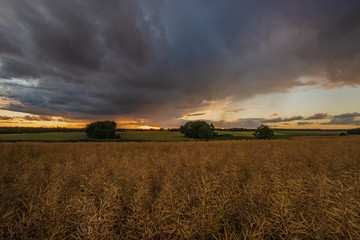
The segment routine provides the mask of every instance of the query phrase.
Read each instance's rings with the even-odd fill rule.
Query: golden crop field
[[[0,239],[282,239],[360,239],[360,137],[315,137],[286,140],[153,143],[0,143]]]

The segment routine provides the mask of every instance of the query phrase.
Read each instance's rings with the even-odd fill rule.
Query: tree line
[[[354,129],[349,130],[348,129],[347,134],[353,134],[360,135],[360,128],[356,128]]]
[[[235,139],[233,135],[229,134],[223,135],[219,135],[219,134],[215,132],[215,128],[213,124],[210,124],[204,121],[190,121],[188,122],[184,125],[180,127],[180,132],[186,136],[184,137],[187,137],[197,139],[210,139],[219,137],[223,139],[225,138],[223,137],[230,139]],[[273,130],[269,127],[265,125],[261,125],[255,130],[253,135],[255,139],[272,139],[274,138],[274,134]]]

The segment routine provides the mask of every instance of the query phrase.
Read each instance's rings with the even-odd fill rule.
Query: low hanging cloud
[[[207,114],[205,113],[191,113],[193,114],[188,114],[186,115],[187,117],[200,116]]]
[[[14,116],[12,117],[4,115],[0,115],[0,121],[15,120],[13,121],[22,122],[24,121],[29,122],[39,122],[46,121],[44,122],[51,121],[55,121],[60,122],[65,121],[65,119],[61,118],[62,117],[57,117],[41,115],[32,115],[18,116]],[[66,118],[66,122],[71,122],[71,120]]]
[[[360,125],[360,119],[350,118],[336,118],[332,119],[330,122],[324,123],[321,124],[323,125],[356,125],[356,126]]]
[[[299,115],[298,116],[286,117],[281,118],[281,117],[271,119],[267,119],[263,121],[266,123],[273,123],[288,122],[300,120],[301,120],[305,117],[303,117]]]
[[[352,112],[354,113],[348,113],[332,116],[336,119],[338,119],[351,118],[360,117],[360,113],[356,112]]]
[[[247,110],[245,109],[247,108],[239,108],[237,109],[232,109],[224,110],[223,113],[237,113],[243,111]]]
[[[338,115],[333,116],[331,120],[329,122],[323,123],[321,124],[326,125],[352,125],[359,126],[360,124],[360,113],[356,112],[352,112],[354,113],[346,113]]]
[[[309,120],[318,120],[327,118],[329,115],[328,113],[316,113],[307,118]]]
[[[302,126],[313,125],[317,123],[321,125],[351,125],[356,126],[360,125],[360,113],[355,112],[353,113],[348,113],[332,116],[326,113],[316,113],[308,117],[298,116],[275,118],[270,119],[266,118],[241,118],[227,121],[223,120],[217,121],[206,119],[202,120],[213,123],[216,127],[231,128],[237,127],[238,128],[253,128],[257,127],[262,124],[271,124],[272,127],[280,127],[273,124],[280,123],[283,125]],[[330,122],[325,122],[319,121],[317,120],[330,119]],[[179,123],[182,124],[187,121],[183,120]],[[309,120],[311,119],[315,121],[300,121],[303,120]]]
[[[298,127],[299,126],[311,125],[314,123],[312,122],[297,122]]]
[[[243,100],[261,94],[280,92],[299,85],[298,79],[303,76],[326,79],[331,86],[360,85],[360,1],[356,0],[318,0],[309,5],[307,1],[272,1],[267,2],[230,0],[225,2],[195,0],[173,1],[109,0],[105,3],[97,0],[61,1],[35,0],[1,0],[0,5],[0,97],[11,103],[2,105],[2,109],[25,112],[36,115],[59,116],[76,119],[118,118],[146,118],[160,124],[190,112],[196,112],[204,101]],[[283,118],[268,122],[286,122]],[[301,84],[315,85],[310,81]]]
[[[271,124],[278,123],[287,124],[290,122],[297,121],[303,119],[303,117],[301,116],[295,116],[291,117],[288,117],[271,119],[263,118],[241,118],[227,121],[225,120],[221,120],[217,121],[206,119],[202,119],[202,120],[213,123],[216,127],[231,128],[237,127],[240,128],[254,128],[259,126],[262,124]],[[183,124],[187,121],[183,120],[182,120],[180,124]]]
[[[21,117],[21,119],[29,121],[53,121],[55,120],[51,117],[47,116],[41,116],[31,115],[27,115],[23,117]]]
[[[0,115],[0,121],[10,120],[14,119],[12,117],[4,115]]]

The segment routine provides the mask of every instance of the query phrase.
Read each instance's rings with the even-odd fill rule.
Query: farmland
[[[95,141],[100,141],[93,139],[89,139],[84,132],[48,132],[44,133],[34,133],[12,134],[0,134],[0,141],[28,141],[61,142]],[[137,141],[141,142],[152,141],[166,142],[191,141],[192,139],[187,138],[183,136],[180,132],[174,131],[141,131],[125,130],[127,131],[116,132],[122,137],[118,139],[107,140],[109,141]],[[344,131],[275,131],[275,138],[290,138],[300,136],[338,136],[340,132],[346,132]],[[245,139],[254,137],[252,131],[239,132],[235,131],[228,131],[218,131],[219,134],[228,134]]]
[[[0,134],[0,141],[44,141],[48,142],[77,141],[90,141],[88,140],[96,141],[100,141],[95,139],[89,139],[84,132],[62,132],[56,133],[50,132],[48,133],[43,133],[21,134]],[[107,141],[170,141],[187,141],[192,140],[185,137],[178,132],[162,131],[163,132],[155,131],[133,131],[129,130],[127,131],[116,132],[121,136],[121,139],[110,139]]]
[[[132,142],[46,143],[0,143],[0,239],[182,239],[360,239],[360,138],[356,136],[338,137],[316,137],[284,140],[185,142],[150,142],[140,143]]]

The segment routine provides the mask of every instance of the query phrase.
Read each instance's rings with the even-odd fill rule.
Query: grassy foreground
[[[0,143],[0,239],[182,239],[360,239],[360,137],[342,137],[321,138],[313,137],[290,140],[256,141],[187,142],[177,143]]]

